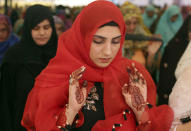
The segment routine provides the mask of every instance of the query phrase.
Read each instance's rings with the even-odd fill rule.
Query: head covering
[[[11,11],[10,18],[12,22],[12,23],[13,28],[15,23],[19,18],[19,14],[17,9],[14,9]]]
[[[164,47],[166,46],[169,41],[170,40],[171,40],[181,26],[183,22],[183,20],[182,16],[180,12],[180,8],[178,6],[174,5],[173,5],[169,7],[164,13],[161,17],[157,26],[156,32],[154,33],[159,34],[163,35],[162,36],[162,40],[163,38],[164,44],[162,46],[162,52],[164,51]],[[178,17],[175,22],[171,22],[171,20],[170,20],[172,16],[175,16],[173,15],[178,15]]]
[[[141,15],[141,11],[140,8],[139,8],[135,5],[129,2],[125,2],[121,7],[121,10],[124,16],[124,20],[126,21],[132,18],[133,17],[139,18],[138,19],[140,22],[142,19]]]
[[[150,6],[147,6],[144,13],[142,17],[143,17],[144,24],[147,28],[151,28],[150,27],[155,20],[156,20],[157,16],[155,7],[152,5],[148,5]],[[148,11],[153,11],[154,13],[153,17],[151,19],[147,14]]]
[[[33,5],[27,9],[23,27],[23,30],[20,43],[10,49],[5,58],[4,62],[18,62],[22,63],[31,62],[37,62],[43,64],[48,64],[48,62],[51,58],[55,56],[56,51],[57,47],[57,36],[55,28],[54,22],[51,11],[50,10],[48,7],[40,5]],[[38,46],[34,41],[31,34],[32,29],[38,24],[44,20],[46,20],[47,19],[50,23],[50,25],[52,29],[52,34],[50,39],[46,45],[42,46]]]
[[[15,22],[13,30],[14,30],[14,33],[16,33],[18,37],[21,37],[22,33],[22,31],[24,20],[22,17],[21,19],[19,19]]]
[[[57,5],[56,12],[56,16],[57,16],[62,19],[63,23],[64,21],[64,26],[65,30],[67,30],[71,27],[73,22],[71,18],[70,19],[71,15],[71,12],[69,8],[61,5],[59,5],[58,7]]]
[[[6,16],[4,15],[0,15],[0,24],[2,24],[6,25],[6,26],[8,29],[9,35],[7,39],[5,41],[1,42],[0,43],[0,64],[1,64],[3,57],[9,47],[13,46],[15,43],[19,41],[19,39],[14,35],[12,31],[12,27],[10,19]]]
[[[137,18],[139,23],[136,28],[135,33],[138,34],[143,34],[147,35],[150,34],[149,30],[146,28],[143,22],[142,15],[141,17],[141,12],[140,8],[133,4],[129,2],[125,2],[121,7],[121,11],[123,14],[125,22],[126,21],[127,21],[133,18],[133,17]]]
[[[53,16],[54,20],[55,25],[56,24],[60,24],[64,26],[64,21],[63,23],[62,19],[57,16]]]

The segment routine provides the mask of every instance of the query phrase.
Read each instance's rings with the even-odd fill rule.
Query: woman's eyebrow
[[[93,36],[96,37],[103,39],[105,39],[107,38],[102,36],[96,35]]]
[[[120,38],[122,36],[120,35],[118,36],[113,38],[113,39]]]
[[[94,37],[103,38],[101,39],[105,39],[107,38],[102,36],[96,35],[94,35]],[[115,37],[112,39],[120,38],[122,36],[120,35]]]

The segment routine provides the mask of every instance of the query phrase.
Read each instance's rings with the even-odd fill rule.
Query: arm
[[[61,130],[58,128],[65,128],[66,124],[72,124],[76,115],[85,101],[85,99],[80,99],[83,97],[79,97],[78,102],[76,96],[80,96],[78,92],[86,94],[85,93],[85,88],[81,90],[81,89],[77,92],[78,87],[76,87],[76,83],[78,85],[78,81],[70,81],[70,83],[68,86],[68,77],[61,75],[62,76],[51,74],[53,75],[49,75],[49,79],[44,79],[43,75],[38,77],[34,87],[30,93],[28,97],[22,121],[22,124],[27,130],[32,131],[35,129],[41,131],[50,131],[54,130],[57,131]],[[79,74],[77,79],[82,78]],[[86,95],[82,95],[85,96],[86,98]],[[73,84],[71,83],[74,82]],[[81,103],[76,103],[79,102]],[[68,105],[67,107],[65,106]]]
[[[148,55],[146,61],[147,59],[146,63],[149,70],[151,72],[155,69],[152,69],[156,67],[154,66],[158,66],[154,64],[157,63],[159,66],[160,60],[160,53],[158,53],[157,58],[158,59],[155,58],[157,53],[158,52],[160,47],[161,47],[162,43],[163,42],[154,41],[149,44],[147,49]]]

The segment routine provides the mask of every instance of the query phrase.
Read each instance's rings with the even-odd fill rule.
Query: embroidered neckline
[[[96,106],[95,107],[96,101],[98,101],[100,99],[98,93],[97,94],[97,90],[96,86],[93,86],[88,94],[87,99],[86,97],[86,101],[83,108],[89,110],[97,111]]]

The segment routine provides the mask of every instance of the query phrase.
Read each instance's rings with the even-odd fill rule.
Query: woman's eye
[[[43,29],[48,30],[50,27],[50,25],[47,25],[43,27],[45,28]]]
[[[33,28],[33,30],[37,30],[41,29],[37,26]]]
[[[121,40],[121,38],[116,38],[112,40],[112,43],[115,44],[119,44]]]
[[[99,44],[103,43],[104,41],[104,39],[98,38],[94,38],[93,41],[94,43]]]
[[[104,43],[101,41],[97,41],[93,40],[94,43],[99,44]]]

